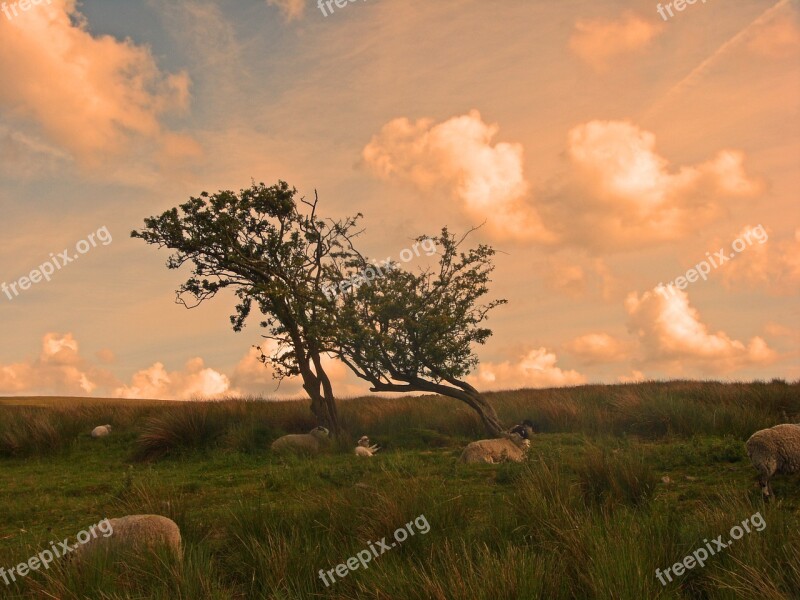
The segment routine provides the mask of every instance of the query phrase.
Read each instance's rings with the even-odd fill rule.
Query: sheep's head
[[[112,430],[112,426],[110,424],[106,424],[105,427],[109,432]]]
[[[530,441],[523,438],[519,433],[513,432],[515,433],[507,433],[503,436],[505,437],[524,450],[530,449]]]
[[[526,420],[510,429],[510,432],[519,434],[522,438],[526,439],[530,439],[535,433],[534,425],[531,421],[526,419]]]
[[[370,442],[369,438],[365,435],[358,440],[357,445],[363,447],[370,447]]]
[[[327,439],[329,436],[329,430],[324,427],[319,426],[311,430],[310,434],[320,439]]]

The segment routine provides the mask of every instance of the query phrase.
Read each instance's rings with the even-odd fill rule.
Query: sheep
[[[97,426],[92,430],[91,434],[92,438],[96,438],[105,437],[109,435],[113,427],[109,424],[105,425]]]
[[[145,551],[151,551],[157,548],[166,548],[178,561],[182,560],[181,541],[180,529],[176,523],[170,519],[159,515],[145,514],[147,515],[132,515],[102,521],[97,528],[101,531],[103,535],[93,535],[91,539],[75,548],[75,559],[99,551],[107,552],[125,550],[141,554]]]
[[[521,424],[516,425],[509,430],[510,433],[516,433],[520,435],[523,439],[530,439],[535,433],[535,427],[534,423],[527,419],[524,419]]]
[[[378,445],[371,445],[368,436],[362,436],[359,440],[357,445],[355,451],[356,456],[365,457],[371,457],[380,449]]]
[[[771,477],[776,474],[791,474],[800,472],[800,424],[781,424],[770,428],[757,431],[747,440],[745,446],[752,463],[759,474],[759,480],[764,498],[769,499],[773,494],[770,482]]]
[[[497,463],[509,461],[520,462],[525,460],[527,451],[530,447],[530,442],[517,433],[506,433],[503,438],[475,441],[467,445],[460,457],[460,463]]]
[[[272,443],[271,447],[273,451],[278,452],[288,451],[309,454],[316,454],[320,451],[322,444],[329,438],[329,430],[323,427],[317,427],[307,434],[292,434],[283,436],[277,439]]]

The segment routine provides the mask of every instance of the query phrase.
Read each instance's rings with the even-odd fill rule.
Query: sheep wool
[[[317,427],[307,434],[292,434],[280,437],[273,442],[271,446],[272,450],[276,452],[291,452],[305,454],[318,454],[322,447],[322,444],[326,442],[330,433],[325,427]]]
[[[104,425],[98,426],[93,429],[91,433],[92,438],[96,438],[105,437],[109,435],[112,429],[111,425]]]
[[[510,461],[515,462],[523,462],[527,455],[527,451],[530,446],[530,441],[523,439],[519,434],[513,433],[501,438],[475,441],[467,445],[460,458],[461,463],[488,463],[492,464]]]
[[[358,444],[355,449],[355,455],[361,457],[372,457],[379,449],[379,445],[371,445],[368,436],[363,436],[358,440]]]
[[[781,424],[768,429],[764,429],[756,432],[746,441],[746,449],[753,465],[758,472],[763,495],[766,499],[773,495],[770,479],[776,474],[791,474],[800,472],[800,424]]]
[[[176,523],[167,517],[156,515],[131,515],[109,520],[112,532],[108,537],[100,535],[75,550],[81,555],[87,552],[106,551],[132,551],[138,554],[158,548],[167,548],[179,561],[182,556],[180,530]]]

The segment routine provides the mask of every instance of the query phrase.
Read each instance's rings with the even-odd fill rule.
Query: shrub
[[[195,449],[207,449],[215,445],[225,431],[229,415],[225,411],[223,406],[216,406],[211,403],[201,403],[197,402],[170,408],[148,419],[137,441],[134,456],[134,460],[147,460],[156,459],[180,450]]]
[[[578,482],[584,500],[588,506],[610,506],[620,504],[637,507],[647,503],[655,490],[658,479],[648,464],[639,457],[634,458],[627,454],[616,455],[606,449],[593,447],[588,450],[585,461],[578,469]]]

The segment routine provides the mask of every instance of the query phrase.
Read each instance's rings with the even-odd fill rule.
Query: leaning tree
[[[321,423],[338,433],[339,426],[333,388],[322,363],[331,335],[333,303],[324,294],[330,273],[339,273],[339,266],[349,264],[352,244],[360,214],[340,220],[322,219],[316,215],[318,199],[295,201],[296,191],[283,181],[268,188],[261,182],[239,192],[223,191],[210,195],[206,192],[158,216],[146,218],[144,229],[130,233],[150,244],[175,250],[166,263],[168,268],[177,269],[189,262],[193,265],[191,276],[178,288],[176,302],[191,309],[228,287],[240,300],[230,318],[234,331],[242,330],[255,302],[263,317],[264,337],[275,342],[268,350],[260,346],[262,362],[271,366],[277,379],[299,375],[311,400],[311,410]]]
[[[476,411],[490,435],[499,435],[503,428],[493,407],[465,378],[478,363],[473,347],[486,341],[493,332],[482,325],[490,311],[507,300],[499,299],[480,303],[488,291],[494,250],[485,244],[461,251],[466,235],[458,240],[445,227],[439,236],[431,238],[421,237],[418,242],[433,238],[439,250],[438,266],[414,273],[398,268],[388,269],[383,275],[338,297],[329,348],[360,378],[370,383],[372,392],[431,392],[458,399]],[[369,263],[356,252],[350,266],[360,263],[363,271],[370,268]]]

